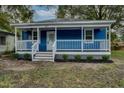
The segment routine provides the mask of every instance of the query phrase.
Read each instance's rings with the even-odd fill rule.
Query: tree
[[[111,42],[114,42],[118,40],[118,37],[115,32],[111,32]]]
[[[122,34],[121,39],[124,43],[124,34]]]
[[[11,5],[9,6],[5,5],[4,6],[0,6],[0,28],[10,31],[13,31],[13,29],[10,25],[11,23],[15,23],[30,22],[32,19],[33,11],[31,10],[31,6],[27,6],[23,5],[22,6],[16,5],[17,6]]]
[[[124,14],[123,13],[124,8],[123,6],[119,6],[113,5],[115,6],[109,5],[110,6],[104,5],[92,5],[78,6],[74,6],[70,5],[72,6],[59,6],[58,8],[57,17],[60,18],[67,18],[65,17],[70,18],[78,18],[85,19],[100,20],[108,20],[118,18],[118,19],[122,18]]]
[[[106,6],[108,5],[92,5],[78,6],[74,6],[70,5],[72,6],[58,6],[57,17],[58,18],[67,18],[80,19],[95,20],[114,20],[118,21],[116,23],[116,27],[117,25],[120,21],[121,19],[124,15],[124,6],[114,5],[115,6],[111,5]],[[114,25],[115,27],[115,24]]]

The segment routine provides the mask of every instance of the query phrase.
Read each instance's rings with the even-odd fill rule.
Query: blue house
[[[110,20],[84,20],[66,19],[53,19],[55,20],[50,20],[38,22],[31,23],[11,24],[11,25],[15,27],[15,49],[16,53],[22,54],[26,53],[30,53],[32,56],[32,61],[53,61],[56,59],[62,59],[62,56],[65,54],[69,56],[69,59],[73,59],[75,55],[81,55],[82,58],[85,58],[90,55],[94,56],[94,58],[98,59],[102,57],[100,56],[107,55],[111,55],[111,40],[110,34],[111,30],[110,28],[111,24],[115,22],[116,21]]]

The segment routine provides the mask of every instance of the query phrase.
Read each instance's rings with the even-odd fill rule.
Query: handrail
[[[32,41],[38,41],[36,40],[17,40],[17,42],[21,42]]]
[[[39,41],[35,42],[32,46],[32,61],[34,59],[34,55],[38,50]]]
[[[55,40],[52,46],[52,50],[53,56],[53,63],[54,61],[56,49],[56,42]]]
[[[61,40],[62,39],[56,41],[108,41],[110,40],[100,39],[88,40],[75,39],[65,39]]]

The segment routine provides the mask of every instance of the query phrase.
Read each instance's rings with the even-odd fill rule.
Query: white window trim
[[[87,30],[91,30],[92,32],[92,40],[89,40],[91,41],[87,43],[93,43],[94,39],[94,28],[85,28],[84,31],[84,40],[88,40],[86,38],[86,32]]]

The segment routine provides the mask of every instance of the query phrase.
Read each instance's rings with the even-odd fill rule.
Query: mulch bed
[[[97,59],[90,61],[84,60],[78,61],[74,60],[70,60],[64,61],[65,60],[56,59],[55,62],[69,62],[82,63],[113,63],[115,61],[109,60],[105,61],[101,60],[97,60]]]

